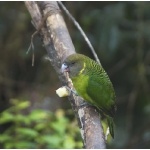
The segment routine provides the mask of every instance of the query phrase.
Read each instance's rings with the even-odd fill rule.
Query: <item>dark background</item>
[[[82,144],[78,126],[70,105],[67,99],[58,97],[55,92],[61,85],[56,74],[49,61],[45,59],[47,54],[38,35],[34,38],[35,51],[35,62],[34,67],[31,66],[32,56],[32,52],[26,53],[30,43],[30,38],[35,29],[31,23],[31,18],[23,2],[0,2],[0,134],[0,148],[81,148]],[[115,139],[108,141],[108,148],[150,148],[150,59],[150,2],[63,2],[82,27],[95,49],[100,59],[103,66],[107,72],[114,86],[116,93],[118,110],[115,119]],[[79,32],[63,11],[64,17],[69,31],[77,52],[84,54],[94,59],[93,55]]]

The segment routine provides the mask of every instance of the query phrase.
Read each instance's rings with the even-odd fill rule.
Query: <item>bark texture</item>
[[[64,59],[71,54],[75,53],[75,49],[69,34],[65,23],[58,5],[57,2],[47,1],[36,2],[34,1],[26,1],[25,4],[31,16],[34,27],[38,30],[41,37],[46,50],[49,56],[52,65],[56,71],[59,77],[59,78],[63,85],[67,85],[72,88],[72,84],[69,80],[68,76],[61,73],[61,65]],[[72,107],[78,120],[79,126],[81,133],[82,138],[83,140],[84,148],[89,149],[97,149],[106,148],[103,131],[101,124],[99,115],[96,110],[92,107],[88,106],[88,107],[79,108],[80,104],[84,103],[83,102],[83,99],[78,96],[72,95],[68,97]],[[44,16],[46,16],[45,21],[43,25],[43,20]]]

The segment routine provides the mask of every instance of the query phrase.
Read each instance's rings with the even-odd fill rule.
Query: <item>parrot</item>
[[[96,107],[99,111],[103,113],[103,114],[106,118],[108,125],[110,134],[114,139],[114,123],[113,119],[116,111],[116,98],[114,89],[112,83],[109,78],[107,74],[103,68],[101,64],[98,63],[92,59],[82,54],[76,53],[69,55],[63,62],[61,66],[62,73],[63,72],[68,72],[69,76],[69,77],[72,81],[74,87],[78,95],[80,96],[87,102],[91,105]]]

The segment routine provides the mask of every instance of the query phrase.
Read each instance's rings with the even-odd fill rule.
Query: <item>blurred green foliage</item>
[[[41,40],[37,35],[34,40],[35,52],[35,64],[33,68],[31,65],[31,57],[32,53],[26,54],[30,41],[30,37],[35,30],[31,23],[31,18],[23,2],[0,2],[0,111],[4,118],[0,118],[0,122],[7,121],[0,124],[0,132],[3,137],[1,139],[0,148],[3,148],[3,144],[9,142],[9,138],[15,141],[14,137],[21,138],[26,137],[24,141],[28,142],[24,148],[31,147],[35,144],[42,148],[46,145],[48,148],[52,148],[56,145],[60,148],[80,147],[79,145],[73,144],[70,145],[66,142],[75,143],[82,139],[77,134],[74,142],[74,135],[78,127],[77,125],[72,128],[72,122],[75,119],[73,114],[62,116],[62,122],[65,122],[63,127],[58,129],[59,124],[54,127],[53,123],[59,122],[56,116],[61,107],[63,113],[66,114],[71,108],[68,101],[61,100],[54,92],[61,86],[55,71],[48,61],[45,60],[46,52],[42,46]],[[96,2],[68,2],[63,2],[71,13],[79,23],[89,38],[97,53],[114,86],[116,93],[118,110],[115,119],[115,139],[108,144],[109,148],[150,148],[150,61],[150,2],[114,2],[110,1]],[[68,18],[62,10],[67,26],[77,52],[85,54],[92,58],[94,58],[90,50],[79,32]],[[47,114],[51,120],[49,128],[45,119],[38,118],[42,112]],[[15,108],[17,112],[10,113],[14,106],[25,105],[28,111],[22,110]],[[11,99],[18,99],[17,103],[11,106]],[[28,99],[29,103],[21,104],[21,99]],[[55,135],[49,142],[49,135]],[[31,117],[31,114],[36,116],[37,120]],[[39,124],[37,128],[40,128],[35,130],[35,124]],[[12,143],[20,145],[21,141]],[[42,121],[37,123],[38,119]],[[15,128],[16,127],[19,123],[19,127]],[[41,140],[37,141],[38,137]],[[10,119],[12,121],[6,122]],[[57,145],[59,141],[61,144]],[[66,140],[60,141],[65,138]]]
[[[25,112],[26,109],[31,105],[29,101],[22,101],[15,99],[14,99],[10,102],[12,102],[12,106],[7,109],[0,114],[1,118],[0,119],[0,125],[4,124],[11,123],[11,127],[7,129],[1,134],[0,135],[0,142],[3,146],[3,148],[10,149],[14,148],[16,149],[20,148],[22,149],[26,148],[28,149],[37,148],[35,149],[44,148],[80,148],[82,147],[82,143],[79,137],[80,137],[79,129],[77,128],[77,124],[75,120],[70,121],[65,115],[65,112],[61,109],[59,109],[54,113],[45,110],[39,109],[32,110],[31,112]]]

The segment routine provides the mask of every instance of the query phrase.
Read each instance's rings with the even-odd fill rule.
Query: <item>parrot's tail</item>
[[[107,120],[109,128],[110,134],[112,137],[113,139],[114,137],[114,122],[112,117],[108,116],[107,115]]]

